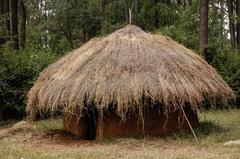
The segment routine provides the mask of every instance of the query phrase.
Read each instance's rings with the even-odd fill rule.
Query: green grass
[[[192,132],[183,132],[174,134],[165,138],[155,138],[135,139],[128,139],[106,138],[104,144],[98,144],[94,142],[79,144],[76,140],[72,143],[61,143],[61,141],[55,140],[49,140],[38,135],[36,136],[31,132],[9,134],[8,136],[0,140],[0,159],[18,159],[22,158],[27,159],[63,159],[67,158],[72,159],[83,159],[87,158],[94,159],[112,159],[116,158],[127,159],[155,158],[162,159],[189,159],[193,158],[200,159],[223,159],[227,158],[232,159],[238,159],[240,156],[240,145],[223,146],[226,141],[240,139],[240,110],[231,110],[229,111],[215,111],[203,112],[199,114],[200,122],[200,126],[194,130],[200,143],[196,143],[191,133]],[[49,119],[35,122],[37,132],[41,132],[43,134],[53,131],[62,129],[62,124],[61,119]]]
[[[37,129],[42,132],[48,132],[54,130],[59,130],[63,129],[63,126],[61,118],[49,118],[51,119],[37,121],[33,124],[35,124]]]
[[[227,140],[235,140],[240,139],[240,111],[238,110],[232,110],[228,111],[211,111],[199,113],[200,124],[199,127],[194,129],[195,132],[197,136],[200,141],[200,144],[207,144],[218,143],[223,142]],[[182,140],[188,140],[192,142],[195,141],[191,132],[184,132],[182,133],[178,133],[173,135],[173,138],[176,138]]]

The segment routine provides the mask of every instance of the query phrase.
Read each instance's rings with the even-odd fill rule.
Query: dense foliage
[[[19,20],[24,24],[22,12],[26,11],[27,15],[26,32],[26,44],[21,46],[19,50],[12,49],[11,39],[8,30],[8,24],[9,22],[8,15],[1,12],[0,17],[0,94],[0,113],[3,108],[5,115],[10,109],[20,113],[15,116],[22,116],[25,106],[24,101],[27,90],[31,87],[32,83],[37,76],[48,64],[53,62],[57,57],[61,56],[66,52],[78,47],[92,38],[96,36],[101,36],[112,32],[128,23],[128,9],[132,8],[133,23],[141,27],[147,31],[165,34],[189,48],[198,52],[199,30],[199,9],[200,5],[199,0],[135,0],[131,1],[127,0],[70,0],[66,1],[58,0],[22,0],[20,8]],[[228,4],[229,0],[209,0],[208,45],[207,50],[203,55],[208,62],[215,67],[218,71],[236,92],[237,100],[233,105],[240,105],[240,55],[236,48],[232,47],[229,35],[229,19],[238,19],[235,17],[230,17],[228,10]],[[24,42],[23,33],[19,38],[20,43]],[[22,30],[23,26],[19,24],[18,31]],[[25,4],[25,11],[22,9]]]
[[[3,119],[17,118],[21,118],[23,116],[25,109],[25,96],[27,92],[31,87],[34,80],[38,75],[47,65],[51,63],[56,59],[56,55],[43,51],[30,48],[27,48],[21,51],[17,54],[10,48],[6,46],[1,50],[2,52],[0,59],[0,104],[3,108]]]
[[[240,105],[240,56],[239,54],[235,52],[231,52],[231,49],[230,51],[222,52],[218,53],[216,57],[214,59],[211,64],[215,67],[222,76],[235,91],[236,93],[237,98],[236,99],[236,103],[235,105],[239,107]]]

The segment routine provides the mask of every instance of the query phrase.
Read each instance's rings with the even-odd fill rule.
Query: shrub
[[[240,104],[240,54],[237,53],[237,52],[229,50],[226,50],[226,51],[218,53],[211,64],[215,67],[222,76],[227,83],[228,81],[228,83],[235,92],[236,96],[237,96],[236,100],[236,104],[239,108]]]
[[[33,83],[33,82],[38,75],[47,65],[51,63],[56,59],[56,55],[48,52],[44,52],[43,50],[38,50],[30,48],[25,48],[27,49],[22,50],[17,53],[7,46],[5,46],[1,49],[0,60],[0,104],[3,109],[3,118],[6,119],[13,118],[17,119],[23,117],[25,113],[25,97],[27,92]]]

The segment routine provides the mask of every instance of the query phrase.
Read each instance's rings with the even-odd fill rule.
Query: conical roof
[[[94,105],[99,109],[106,109],[110,106],[115,106],[117,113],[122,116],[130,109],[138,110],[151,105],[146,103],[160,102],[166,111],[170,111],[175,110],[187,103],[195,110],[206,98],[211,102],[218,100],[226,101],[234,96],[232,89],[227,84],[220,76],[213,67],[203,60],[200,56],[169,38],[161,35],[155,35],[145,32],[138,27],[133,25],[127,25],[127,26],[105,37],[93,39],[81,47],[69,53],[56,62],[47,67],[40,75],[28,94],[27,110],[32,114],[37,110],[48,110],[52,111],[59,110],[74,112],[80,112],[88,106]]]

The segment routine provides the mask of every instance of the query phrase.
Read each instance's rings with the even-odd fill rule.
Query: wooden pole
[[[129,7],[129,23],[131,26],[132,22],[132,11]]]
[[[104,137],[103,133],[104,127],[103,112],[104,111],[99,111],[99,113],[97,125],[97,140],[101,142],[103,142]]]
[[[180,107],[187,122],[191,130],[196,142],[198,143],[198,140],[196,135],[191,125],[191,124],[188,119],[183,108],[182,107],[181,105]]]

